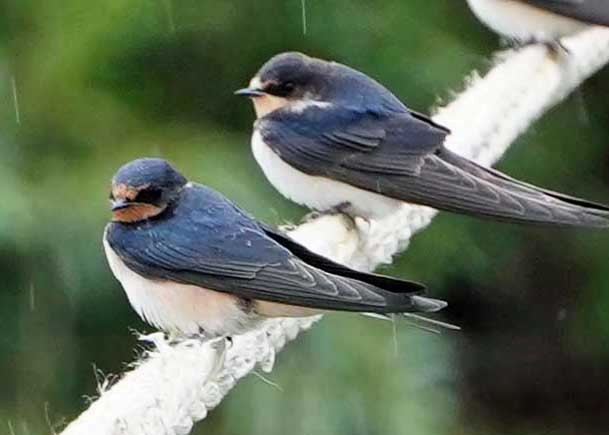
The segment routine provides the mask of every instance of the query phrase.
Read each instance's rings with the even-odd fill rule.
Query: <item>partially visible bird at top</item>
[[[594,25],[609,26],[609,2],[605,0],[467,0],[470,7],[475,15],[487,26],[507,39],[521,44],[534,43],[544,43],[554,47],[565,47],[560,43],[561,38],[573,35]]]
[[[246,88],[236,91],[238,95],[251,98],[257,117],[253,130],[251,145],[254,157],[273,186],[287,198],[318,211],[337,210],[368,219],[379,219],[394,213],[405,203],[419,204],[442,210],[508,222],[557,226],[606,228],[609,224],[609,207],[544,189],[514,179],[498,171],[482,166],[447,149],[443,144],[451,131],[424,115],[411,110],[381,84],[364,74],[347,66],[294,52],[278,54],[264,64]]]

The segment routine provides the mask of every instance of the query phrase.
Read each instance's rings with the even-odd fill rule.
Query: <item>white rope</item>
[[[319,316],[306,319],[282,319],[270,321],[261,329],[235,338],[231,346],[221,339],[206,343],[190,340],[170,345],[160,332],[146,338],[154,342],[156,348],[112,387],[101,386],[99,398],[63,431],[64,435],[100,435],[129,434],[172,435],[189,433],[194,423],[205,418],[208,411],[214,408],[241,378],[250,373],[257,365],[266,373],[272,369],[276,353],[287,343],[318,320]],[[559,102],[583,81],[609,61],[609,29],[594,28],[564,42],[569,49],[569,56],[552,57],[544,46],[532,46],[517,52],[503,53],[494,68],[482,79],[473,74],[464,91],[449,105],[439,110],[434,119],[453,129],[447,147],[482,164],[490,164],[499,159],[512,142],[548,109]],[[361,270],[371,270],[381,263],[389,263],[394,254],[406,248],[412,235],[429,224],[436,212],[426,207],[404,206],[400,212],[382,221],[368,223],[358,218],[354,227],[350,220],[340,216],[324,216],[299,226],[290,232],[291,236],[314,251]]]

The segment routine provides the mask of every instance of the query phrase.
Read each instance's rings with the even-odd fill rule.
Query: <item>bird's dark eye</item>
[[[270,94],[281,97],[287,97],[293,92],[295,88],[295,84],[290,81],[285,82],[277,83],[271,83],[266,86],[265,91]]]
[[[293,82],[286,82],[281,85],[282,90],[287,94],[291,93],[294,89],[295,86]]]
[[[163,193],[161,189],[151,188],[150,188],[139,191],[134,201],[141,203],[152,204],[154,205],[159,203],[162,197]]]

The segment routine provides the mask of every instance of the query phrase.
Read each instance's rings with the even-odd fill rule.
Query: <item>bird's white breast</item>
[[[297,203],[319,211],[325,211],[345,203],[350,203],[349,211],[358,216],[374,219],[381,218],[397,211],[403,205],[400,201],[324,177],[308,175],[289,165],[264,142],[260,133],[255,129],[251,141],[253,155],[269,181],[282,195]]]
[[[243,332],[258,323],[256,316],[245,313],[241,308],[237,298],[231,295],[191,285],[180,284],[168,281],[152,280],[142,276],[129,269],[110,246],[104,237],[103,243],[108,262],[113,273],[122,285],[133,308],[144,320],[157,327],[169,332],[191,335],[202,333],[209,336],[213,336]]]
[[[517,0],[468,0],[469,5],[476,16],[483,22],[492,29],[506,37],[526,42],[530,40],[549,42],[562,37],[574,34],[584,29],[588,25],[577,20],[562,16],[522,2]]]

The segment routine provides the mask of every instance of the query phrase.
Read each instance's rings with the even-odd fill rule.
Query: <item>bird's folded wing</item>
[[[323,176],[366,190],[403,201],[454,212],[491,217],[499,220],[568,226],[606,227],[609,223],[606,207],[576,198],[542,189],[512,179],[496,171],[484,168],[446,149],[442,144],[446,132],[423,120],[404,113],[387,113],[380,115],[350,111],[343,108],[332,111],[325,110],[325,121],[320,110],[309,109],[298,115],[306,120],[296,119],[296,115],[289,113],[266,117],[257,127],[266,144],[289,164],[310,175]]]
[[[423,293],[425,286],[416,282],[403,280],[376,274],[357,271],[335,262],[327,258],[313,252],[308,249],[277,229],[265,224],[261,224],[261,226],[269,237],[288,249],[296,256],[309,265],[317,268],[329,273],[362,281],[388,291],[398,293],[408,293],[412,294]]]
[[[491,209],[498,201],[495,192],[477,188],[478,180],[443,160],[441,155],[445,150],[443,142],[447,132],[409,113],[387,113],[380,115],[358,112],[342,108],[330,111],[308,110],[296,115],[291,113],[277,114],[264,118],[257,127],[265,143],[290,165],[310,175],[323,176],[363,189],[404,201],[428,205],[444,209],[454,201],[456,206],[464,198],[470,195],[469,208],[477,201]],[[350,143],[346,143],[345,132],[349,132]],[[368,135],[365,140],[356,138]],[[372,145],[371,136],[377,141]]]
[[[149,278],[173,281],[229,293],[242,297],[330,310],[385,312],[396,311],[420,311],[422,298],[410,296],[420,293],[423,287],[415,283],[384,278],[353,271],[309,252],[303,247],[296,249],[296,242],[286,243],[287,248],[267,235],[263,229],[249,221],[239,225],[239,221],[245,218],[246,214],[228,213],[229,208],[222,207],[225,224],[212,229],[207,226],[201,226],[202,219],[190,218],[172,229],[151,227],[145,231],[122,231],[119,226],[108,232],[108,241],[110,245],[129,268]],[[385,285],[389,288],[385,290],[375,284]],[[367,282],[359,278],[370,277]],[[299,252],[291,253],[290,248]],[[324,271],[324,266],[331,271]]]
[[[372,112],[344,107],[336,107],[320,108],[313,106],[300,112],[277,111],[257,122],[257,128],[262,136],[263,141],[289,164],[310,175],[329,176],[337,178],[336,174],[342,174],[348,183],[349,172],[363,172],[371,175],[416,174],[420,167],[423,157],[441,147],[448,131],[422,115],[414,112]]]

